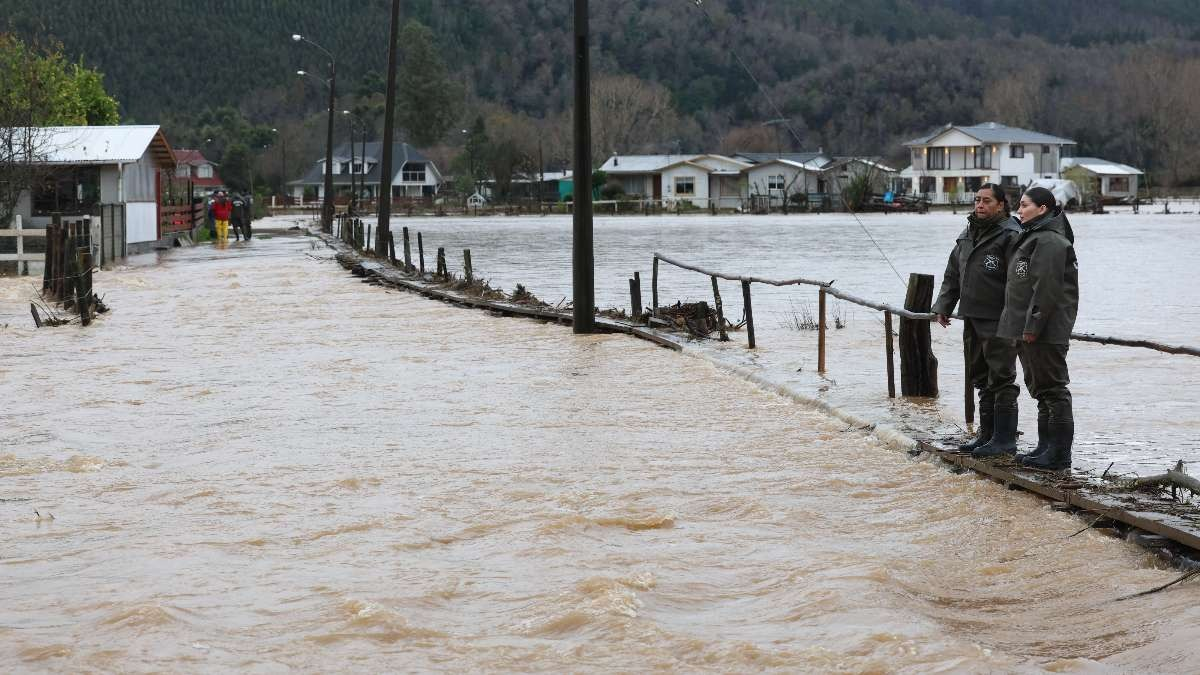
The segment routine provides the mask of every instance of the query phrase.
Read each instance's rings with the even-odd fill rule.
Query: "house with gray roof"
[[[1131,200],[1137,197],[1139,188],[1139,178],[1145,173],[1135,167],[1099,158],[1089,157],[1078,157],[1074,158],[1064,158],[1060,164],[1065,177],[1074,179],[1084,189],[1081,179],[1085,179],[1093,184],[1095,192],[1102,200],[1115,201]]]
[[[349,199],[353,185],[361,200],[376,200],[380,179],[383,142],[367,142],[354,144],[344,143],[334,148],[332,179],[336,201]],[[443,181],[442,175],[434,163],[415,148],[406,143],[397,143],[393,145],[392,157],[394,171],[391,183],[393,199],[409,199],[431,197],[437,194]],[[325,157],[323,156],[312,164],[301,178],[288,182],[297,204],[304,205],[306,190],[315,195],[315,200],[319,202],[324,200]]]
[[[948,125],[928,134],[903,143],[910,151],[911,165],[899,174],[905,192],[926,197],[933,203],[966,202],[980,185],[989,182],[1018,188],[1040,179],[1059,179],[1061,160],[1074,154],[1075,141],[1039,132],[989,122],[970,126]]]

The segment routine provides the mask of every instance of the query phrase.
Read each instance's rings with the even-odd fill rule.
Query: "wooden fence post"
[[[885,311],[884,316],[885,342],[887,378],[888,394],[889,398],[895,398],[896,394],[895,387],[894,356],[893,327],[892,313]]]
[[[642,313],[641,295],[640,286],[640,279],[636,271],[635,276],[629,279],[629,286],[631,309],[631,320],[635,322],[640,321]]]
[[[900,318],[901,391],[904,396],[936,397],[938,393],[937,374],[938,361],[932,352],[929,321]],[[926,313],[930,311],[934,289],[934,276],[914,273],[910,275],[904,309],[916,313]]]
[[[656,255],[653,260],[652,281],[652,306],[651,317],[658,317],[659,298],[658,293],[659,265],[659,259]]]
[[[423,247],[423,242],[422,233],[418,231],[417,236],[419,268],[420,274],[423,277],[425,273],[425,265]]]
[[[403,243],[404,265],[404,271],[410,274],[413,268],[411,260],[411,246],[408,226],[404,226],[402,231]]]
[[[717,278],[715,275],[710,277],[712,285],[714,297],[714,303],[717,314],[718,331],[720,342],[730,341],[725,328],[725,323],[723,313],[723,305],[719,291]]]
[[[388,255],[390,263],[394,266],[396,265],[396,253],[395,248],[394,233],[389,229],[387,234],[388,248]]]
[[[444,247],[439,247],[437,251],[437,271],[435,275],[443,279],[448,278],[448,271],[445,258],[445,251]]]
[[[463,249],[464,271],[465,278],[468,284],[473,284],[474,280],[472,265],[471,254],[470,249]]]
[[[754,326],[751,299],[750,283],[747,279],[741,281],[744,306],[744,311],[747,329],[748,341],[748,349],[756,349]]]
[[[826,289],[822,287],[819,290],[819,306],[818,329],[818,373],[824,373],[826,369]]]
[[[79,307],[82,325],[86,327],[92,322],[92,254],[89,250],[79,252],[80,261],[80,276],[78,285],[77,300]]]

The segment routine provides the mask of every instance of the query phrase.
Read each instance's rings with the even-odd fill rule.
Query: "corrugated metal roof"
[[[763,163],[778,159],[788,160],[800,164],[809,164],[819,159],[828,159],[826,155],[822,152],[777,153],[768,153],[740,152],[733,155],[734,158],[743,160],[755,164]]]
[[[109,164],[137,162],[157,140],[160,146],[155,154],[157,158],[170,165],[176,164],[173,153],[162,136],[158,125],[128,125],[116,126],[45,127],[38,130],[40,137],[38,143],[42,162],[50,164]]]
[[[904,146],[915,146],[926,145],[941,135],[952,130],[957,130],[978,140],[982,143],[1014,143],[1074,145],[1075,141],[1038,132],[1004,125],[994,122],[988,122],[981,124],[969,126],[947,125],[930,134],[905,142]]]
[[[813,161],[805,162],[794,161],[790,159],[774,157],[753,165],[744,170],[745,171],[774,164],[778,164],[787,166],[810,172],[820,172],[825,164],[817,160],[825,158],[821,155],[817,155]]]
[[[1100,175],[1144,175],[1142,171],[1134,167],[1098,158],[1086,157],[1078,157],[1076,158],[1063,158],[1060,162],[1060,169],[1065,170],[1075,165]]]
[[[697,154],[675,154],[671,155],[614,155],[604,162],[600,170],[610,174],[633,173],[649,173],[656,172],[667,166],[694,159],[701,156]]]

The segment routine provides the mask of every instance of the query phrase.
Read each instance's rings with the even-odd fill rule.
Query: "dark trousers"
[[[1045,415],[1050,422],[1073,422],[1072,397],[1068,387],[1070,381],[1066,358],[1069,345],[1063,344],[1025,343],[1021,341],[1019,348],[1019,356],[1024,374],[1024,380],[1030,395],[1038,401],[1039,416]]]
[[[1014,341],[995,337],[996,322],[965,318],[963,334],[965,357],[969,367],[971,383],[979,392],[979,410],[991,411],[998,407],[1003,408],[1015,407],[1019,391],[1016,381],[1017,348]]]

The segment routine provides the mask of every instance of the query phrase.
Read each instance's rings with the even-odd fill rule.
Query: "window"
[[[919,193],[926,194],[934,193],[936,190],[936,178],[928,176],[919,177]]]
[[[973,147],[975,161],[974,168],[983,169],[993,169],[993,157],[992,146],[988,145]]]
[[[1048,154],[1052,151],[1051,150],[1049,145],[1043,145],[1042,147],[1041,145],[1041,150],[1042,154]]]
[[[930,148],[928,156],[928,168],[932,170],[945,169],[947,163],[946,148]]]
[[[421,163],[406,163],[403,167],[401,176],[402,182],[411,183],[424,183],[426,179],[425,165]]]
[[[1010,148],[1010,158],[1024,158],[1024,145],[1012,145]]]
[[[209,178],[213,177],[213,169],[211,165],[205,164],[197,167],[197,177],[202,178]]]
[[[965,187],[968,192],[976,192],[981,188],[983,181],[983,177],[965,177]]]
[[[783,191],[785,188],[785,177],[782,175],[773,175],[768,177],[768,190],[775,191]]]
[[[57,212],[72,215],[90,214],[100,200],[100,168],[92,166],[54,171],[47,175],[32,189],[32,216],[47,216]]]
[[[695,195],[695,178],[691,176],[681,176],[675,178],[674,183],[675,193],[678,195]]]
[[[1130,180],[1126,175],[1121,177],[1113,177],[1109,178],[1109,193],[1124,192],[1130,192]]]
[[[1005,187],[1018,187],[1018,176],[1001,176],[1001,185]]]

